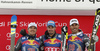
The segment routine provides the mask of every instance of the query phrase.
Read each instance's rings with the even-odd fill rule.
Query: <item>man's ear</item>
[[[71,25],[68,26],[71,27]]]
[[[55,29],[56,31],[56,26]]]
[[[79,26],[79,25],[78,25]],[[79,28],[79,27],[78,27]]]
[[[36,27],[36,31],[37,33],[37,29]]]
[[[46,27],[47,29],[49,28],[47,27]]]

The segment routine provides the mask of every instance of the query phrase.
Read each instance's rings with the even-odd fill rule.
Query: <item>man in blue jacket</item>
[[[38,25],[34,23],[30,23],[29,25],[28,23],[28,34],[26,34],[20,38],[17,42],[16,46],[15,47],[15,51],[21,51],[19,50],[24,51],[39,51],[40,49],[39,50],[40,46],[40,39],[38,38],[36,38],[37,26]]]
[[[41,36],[40,38],[42,43],[41,43],[43,47],[40,49],[43,49],[45,51],[60,51],[61,49],[61,35],[56,33],[55,29],[56,31],[56,26],[54,21],[51,20],[47,22],[47,31],[46,29],[45,35]]]
[[[82,30],[79,29],[79,23],[77,19],[71,19],[70,22],[70,28],[72,32],[68,37],[68,41],[66,42],[68,46],[68,51],[85,51],[85,47],[88,49],[90,42],[90,40],[88,36],[84,34],[83,34]],[[95,36],[94,41],[97,42],[98,40],[98,36]]]

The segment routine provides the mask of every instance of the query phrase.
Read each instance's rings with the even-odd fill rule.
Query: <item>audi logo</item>
[[[11,46],[9,45],[7,45],[6,48],[6,50],[10,50]]]
[[[6,47],[6,50],[9,50],[10,51],[11,47],[10,45],[6,45],[5,49]],[[14,47],[15,47],[15,46],[14,45]]]
[[[11,33],[7,33],[6,36],[7,36],[7,40],[11,40]],[[15,36],[15,38],[18,38],[19,37],[19,33],[16,33]]]

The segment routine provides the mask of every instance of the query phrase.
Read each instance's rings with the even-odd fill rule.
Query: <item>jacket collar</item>
[[[84,32],[80,29],[79,28],[79,32],[75,34],[72,34],[72,36],[76,36],[82,34]]]

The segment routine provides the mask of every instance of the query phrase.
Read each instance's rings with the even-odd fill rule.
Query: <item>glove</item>
[[[25,29],[22,29],[20,32],[21,35],[25,36],[27,34]]]
[[[93,40],[96,42],[98,42],[99,39],[97,35],[94,35]]]

